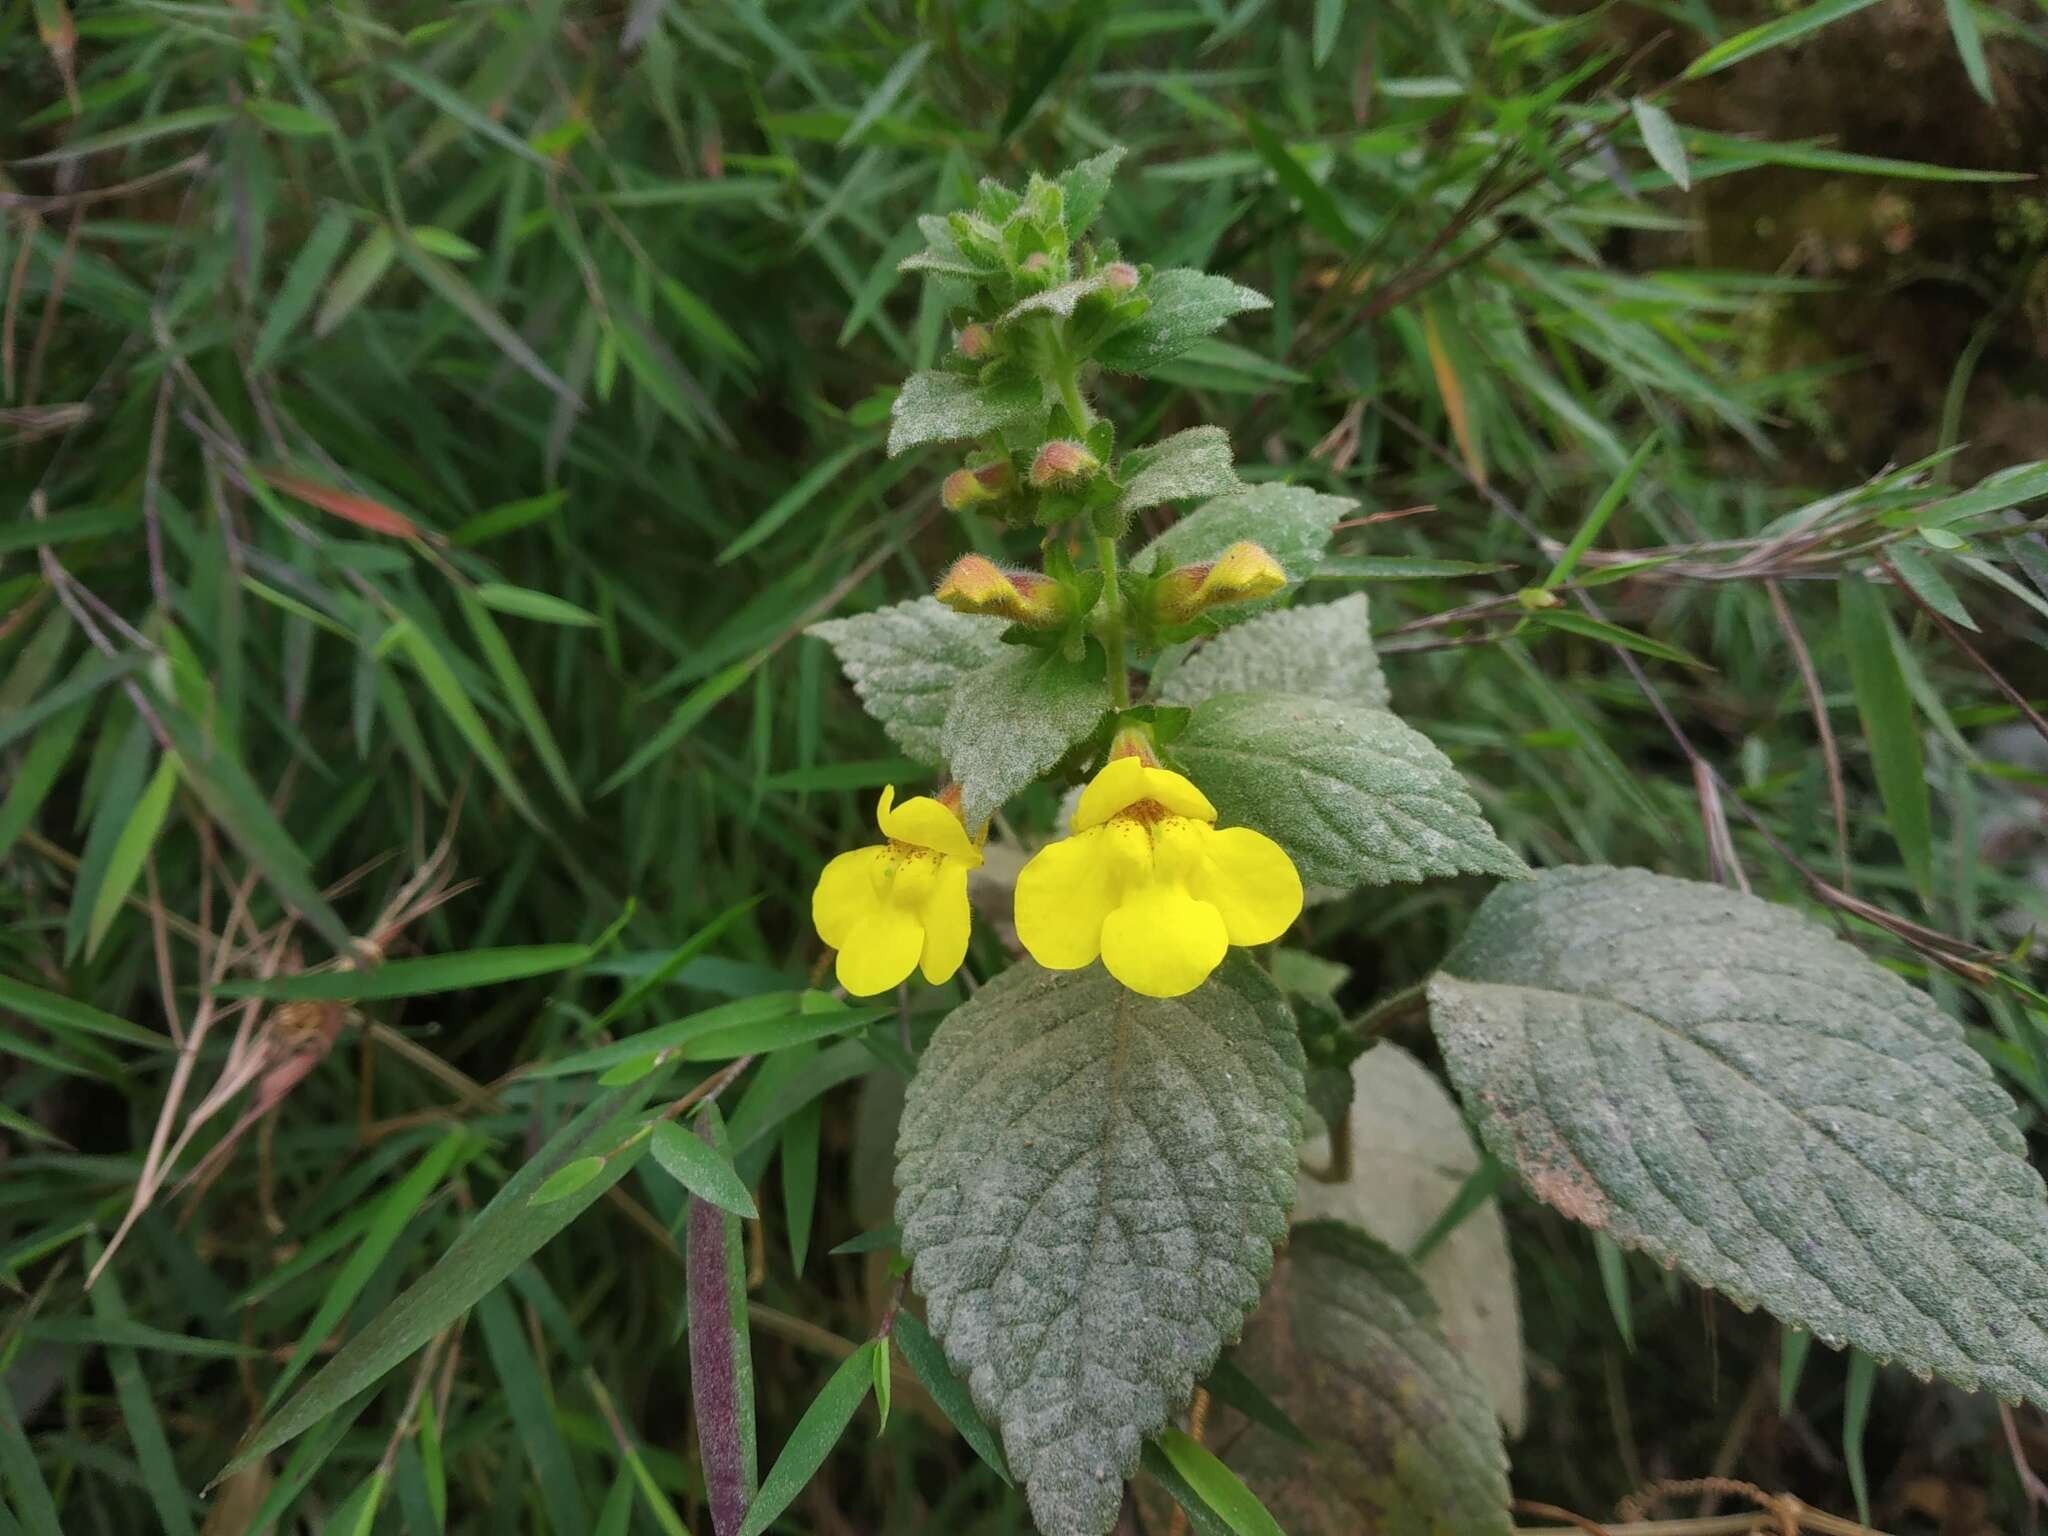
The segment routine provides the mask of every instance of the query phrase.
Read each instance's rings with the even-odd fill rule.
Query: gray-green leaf
[[[887,450],[891,456],[924,444],[977,437],[1015,427],[1030,420],[1042,407],[1041,388],[1035,380],[1025,379],[986,385],[959,374],[926,371],[911,375],[892,405],[892,421]]]
[[[1338,523],[1357,503],[1298,486],[1267,484],[1247,488],[1206,502],[1133,556],[1132,569],[1142,573],[1193,562],[1213,560],[1234,544],[1247,539],[1260,545],[1275,558],[1294,583],[1306,579],[1321,561]]]
[[[1099,1536],[1111,1528],[1144,1440],[1182,1406],[1255,1302],[1285,1223],[1302,1120],[1303,1056],[1282,994],[1249,959],[1235,953],[1201,989],[1174,1000],[1149,999],[1125,991],[1098,967],[1058,974],[1018,964],[941,1024],[911,1085],[898,1144],[898,1216],[931,1324],[984,1414],[999,1424],[1011,1468],[1025,1483],[1036,1522],[1050,1536]]]
[[[1573,867],[1493,892],[1429,989],[1432,1017],[1451,1074],[1489,1147],[1544,1201],[1751,1307],[1757,1305],[1828,1342],[2015,1400],[2048,1401],[2048,1203],[2015,1121],[2014,1108],[1958,1026],[1916,990],[1798,912],[1718,887],[1631,870]]]
[[[1221,825],[1246,824],[1274,839],[1291,855],[1305,883],[1332,887],[1417,881],[1436,876],[1487,874],[1511,878],[1527,873],[1521,859],[1498,839],[1455,768],[1429,740],[1390,712],[1292,694],[1235,693],[1203,701],[1172,748],[1184,770],[1216,805]]]
[[[1225,494],[1239,488],[1228,434],[1217,426],[1201,426],[1182,431],[1154,445],[1132,451],[1119,466],[1125,484],[1117,509],[1127,514],[1182,499]]]
[[[1159,703],[1192,706],[1223,693],[1293,693],[1369,708],[1386,708],[1390,696],[1372,640],[1367,595],[1358,592],[1335,602],[1269,611],[1212,639],[1165,677],[1156,691]]]
[[[1071,240],[1079,240],[1086,234],[1105,199],[1115,171],[1127,152],[1122,146],[1114,146],[1075,165],[1059,175],[1067,237]]]
[[[1109,706],[1101,654],[1091,647],[1080,661],[1069,660],[1058,652],[1016,647],[957,685],[941,731],[943,755],[963,793],[962,813],[969,827],[977,826],[1011,797],[1049,770],[1094,730]]]
[[[1233,1358],[1317,1439],[1307,1450],[1267,1431],[1239,1435],[1226,1459],[1286,1530],[1297,1533],[1344,1531],[1429,1532],[1436,1536],[1504,1536],[1509,1531],[1507,1458],[1486,1389],[1439,1332],[1434,1305],[1408,1262],[1363,1232],[1340,1222],[1319,1221],[1296,1225],[1268,1293]]]
[[[933,765],[945,760],[940,737],[948,708],[965,679],[1005,654],[999,621],[955,613],[929,596],[860,615],[817,623],[806,632],[830,643],[863,705],[903,751]]]
[[[1237,314],[1269,308],[1269,299],[1226,278],[1190,269],[1169,269],[1152,274],[1139,290],[1151,305],[1137,321],[1111,335],[1097,351],[1097,360],[1111,371],[1144,374],[1184,352]]]

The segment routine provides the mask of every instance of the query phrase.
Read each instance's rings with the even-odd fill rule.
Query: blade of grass
[[[873,1386],[872,1353],[881,1346],[881,1341],[870,1340],[842,1362],[797,1423],[749,1510],[737,1536],[762,1536],[806,1485],[843,1434]]]

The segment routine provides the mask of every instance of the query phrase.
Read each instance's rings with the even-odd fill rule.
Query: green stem
[[[1106,616],[1099,632],[1108,656],[1108,677],[1113,702],[1118,709],[1129,708],[1131,703],[1125,648],[1125,616],[1118,580],[1117,541],[1109,535],[1097,535],[1098,560],[1104,579],[1102,599]]]

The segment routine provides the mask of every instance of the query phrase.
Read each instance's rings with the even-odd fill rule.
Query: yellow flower
[[[1249,827],[1215,828],[1216,810],[1198,788],[1182,775],[1150,765],[1137,755],[1113,758],[1083,791],[1072,821],[1072,836],[1044,847],[1022,870],[1015,889],[1015,922],[1020,941],[1042,967],[1058,970],[1079,969],[1100,957],[1114,978],[1135,992],[1156,997],[1179,996],[1198,987],[1221,962],[1229,945],[1258,945],[1277,939],[1302,911],[1303,887],[1289,857],[1276,843]]]
[[[851,996],[869,996],[891,989],[920,967],[926,980],[936,985],[950,978],[965,958],[970,926],[967,871],[982,864],[982,853],[969,837],[956,809],[937,798],[918,796],[895,806],[893,785],[881,795],[876,819],[888,842],[843,853],[826,864],[811,901],[814,926],[824,942],[837,950],[836,978]]]

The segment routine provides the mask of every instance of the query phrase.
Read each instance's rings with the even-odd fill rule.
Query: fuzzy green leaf
[[[862,704],[898,746],[921,762],[936,764],[944,759],[942,736],[947,710],[966,679],[1006,654],[1000,622],[953,612],[929,596],[868,613],[814,624],[807,632],[831,645]]]
[[[1435,876],[1486,874],[1512,878],[1527,872],[1518,856],[1498,840],[1454,766],[1428,739],[1388,711],[1342,704],[1306,695],[1236,692],[1202,702],[1171,750],[1216,805],[1221,825],[1249,825],[1277,841],[1292,857],[1305,883],[1336,887],[1418,881]]]
[[[1095,730],[1109,706],[1102,655],[1092,645],[1080,661],[1069,660],[1059,652],[1018,647],[962,680],[946,714],[942,735],[943,755],[963,792],[962,814],[970,827],[977,826],[1010,798],[1049,770]]]
[[[1088,231],[1105,200],[1115,172],[1127,152],[1122,146],[1115,146],[1069,168],[1058,177],[1067,236],[1071,240],[1080,240]]]
[[[1151,274],[1137,292],[1150,301],[1150,307],[1132,324],[1112,334],[1096,351],[1097,360],[1110,371],[1144,374],[1177,357],[1239,314],[1268,308],[1271,302],[1263,295],[1226,278],[1190,269],[1170,269]]]
[[[1119,467],[1125,486],[1117,510],[1129,514],[1176,500],[1226,494],[1239,488],[1228,434],[1218,426],[1193,427],[1127,455]]]
[[[1291,1200],[1303,1107],[1303,1056],[1282,994],[1249,959],[1234,955],[1200,990],[1171,1000],[1129,994],[1099,968],[1062,974],[1016,965],[940,1025],[909,1091],[898,1142],[899,1220],[931,1324],[984,1414],[999,1424],[1011,1468],[1025,1484],[1040,1529],[1064,1536],[1099,1536],[1110,1529],[1144,1441],[1183,1405],[1256,1300]]]
[[[1291,693],[1375,709],[1388,707],[1389,693],[1372,640],[1367,596],[1358,592],[1331,603],[1266,612],[1214,638],[1165,677],[1157,692],[1159,702],[1190,707],[1224,693]]]
[[[991,432],[1008,430],[1028,422],[1043,409],[1041,387],[1035,379],[1010,380],[987,386],[962,375],[927,371],[913,374],[894,400],[887,452],[892,456],[925,444],[980,437]]]
[[[1131,560],[1132,568],[1142,574],[1194,562],[1213,560],[1239,541],[1254,541],[1272,555],[1295,583],[1307,578],[1321,561],[1338,521],[1357,506],[1350,499],[1326,495],[1305,487],[1269,484],[1250,487],[1206,502],[1144,548]]]
[[[1436,1308],[1410,1264],[1356,1227],[1319,1220],[1298,1225],[1235,1359],[1317,1438],[1311,1450],[1264,1431],[1237,1436],[1226,1459],[1286,1531],[1428,1531],[1437,1536],[1504,1536],[1509,1531],[1507,1459],[1487,1391],[1437,1326]]]
[[[1493,892],[1429,989],[1432,1018],[1451,1075],[1490,1148],[1545,1202],[1715,1289],[1820,1337],[1976,1389],[2048,1405],[2048,1322],[2034,1298],[2048,1294],[2048,1198],[2028,1159],[2012,1105],[1958,1026],[1915,989],[1795,911],[1719,887],[1629,870],[1571,867]]]

